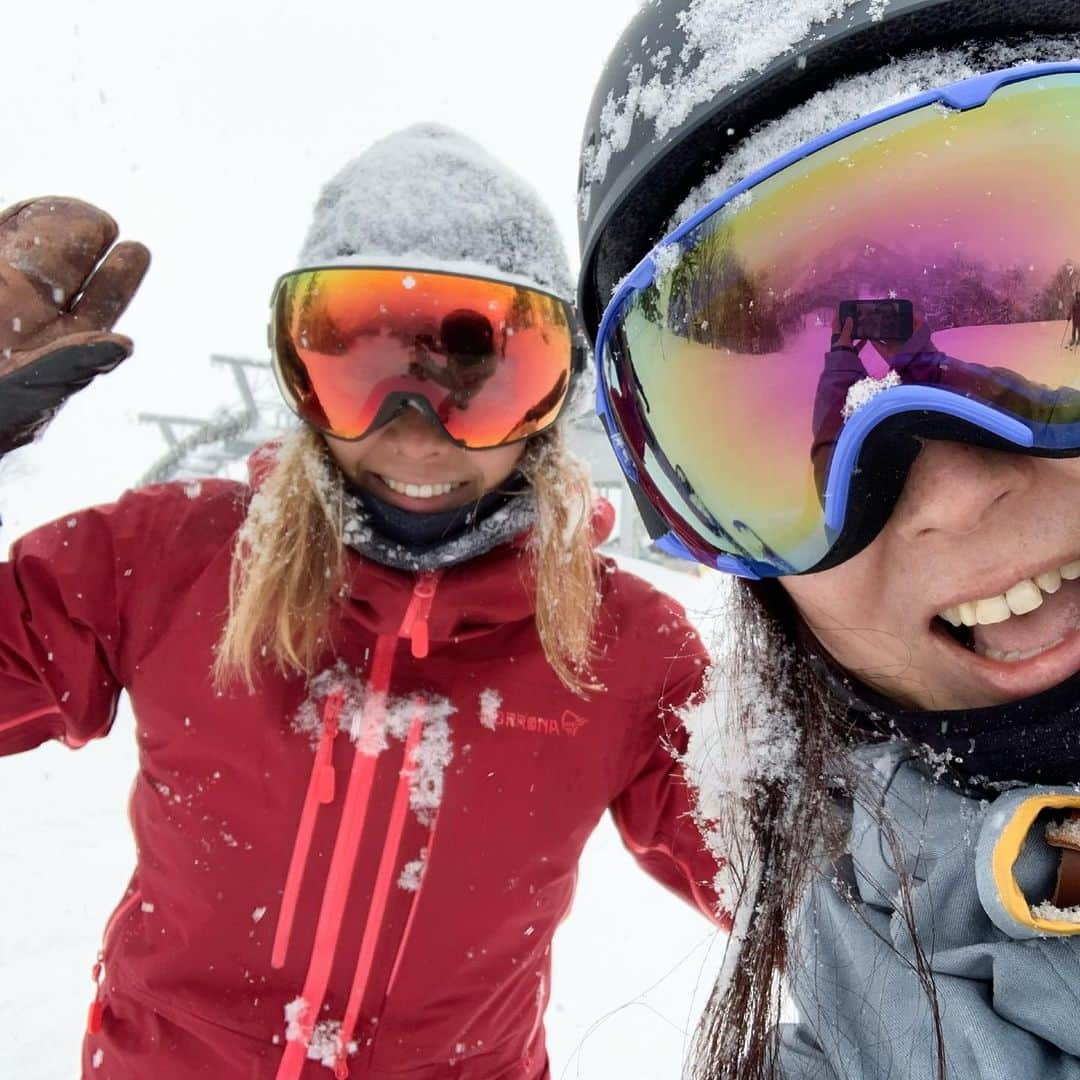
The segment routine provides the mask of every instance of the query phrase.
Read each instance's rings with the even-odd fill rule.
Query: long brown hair
[[[345,505],[344,480],[319,433],[305,426],[286,436],[278,450],[275,464],[252,499],[238,537],[231,565],[228,618],[218,645],[213,675],[219,689],[237,678],[252,691],[258,667],[267,664],[284,674],[313,674],[321,655],[333,645],[328,638],[332,611],[344,585],[347,556],[342,534]],[[579,695],[597,687],[590,674],[595,623],[599,604],[598,565],[591,538],[592,490],[583,464],[567,449],[560,428],[554,427],[530,440],[518,468],[527,478],[536,501],[537,521],[529,542],[529,566],[536,588],[536,624],[546,658],[562,683]]]
[[[726,753],[738,753],[738,745],[761,748],[763,739],[788,740],[782,770],[767,768],[743,777],[709,809],[715,815],[713,843],[729,861],[725,871],[735,924],[722,971],[696,1034],[690,1074],[697,1080],[777,1080],[779,1076],[779,1028],[783,976],[790,962],[793,924],[809,887],[846,848],[848,822],[842,802],[860,797],[850,757],[852,745],[874,737],[856,730],[816,676],[798,636],[798,617],[793,604],[778,582],[736,582],[722,661],[724,706],[716,713],[717,744]],[[913,970],[930,1003],[937,1042],[937,1074],[946,1077],[938,1007],[929,963],[916,936],[910,884],[898,836],[876,806],[871,806],[900,878],[898,913],[914,946]]]

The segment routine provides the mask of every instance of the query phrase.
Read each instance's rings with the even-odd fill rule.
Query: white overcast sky
[[[345,162],[382,135],[421,119],[441,120],[471,136],[533,183],[555,214],[576,267],[575,186],[579,140],[594,81],[639,0],[541,0],[530,4],[491,0],[358,0],[317,4],[191,0],[183,4],[52,0],[4,5],[4,93],[0,99],[0,205],[41,194],[70,194],[96,203],[116,217],[123,236],[145,241],[155,258],[149,276],[119,328],[137,341],[133,359],[72,401],[39,444],[9,458],[0,477],[5,542],[25,527],[79,505],[111,499],[165,449],[157,430],[134,422],[140,410],[205,415],[234,394],[228,375],[208,365],[210,352],[264,356],[268,295],[276,275],[292,267],[319,187]]]
[[[0,206],[36,195],[65,194],[93,201],[116,217],[124,237],[145,241],[155,259],[145,284],[118,328],[136,341],[135,357],[70,401],[40,441],[0,463],[1,549],[31,526],[84,505],[112,500],[167,449],[156,428],[135,422],[139,411],[208,415],[223,402],[239,403],[230,376],[208,364],[211,352],[264,357],[269,290],[278,274],[292,267],[321,184],[375,139],[408,124],[428,118],[457,127],[531,181],[554,212],[576,267],[575,186],[580,135],[595,79],[639,0],[357,0],[307,5],[273,0],[163,3],[86,0],[11,0],[3,5],[0,113]],[[578,906],[556,949],[555,997],[549,1020],[557,1075],[672,1077],[721,955],[705,921],[632,868],[609,824],[603,826],[586,855]],[[29,935],[44,958],[88,956],[130,859],[120,803],[131,752],[122,735],[91,749],[96,766],[43,749],[0,784],[9,806],[23,808],[36,796],[74,791],[95,839],[72,865],[72,882],[85,864],[110,871],[65,898],[66,880],[48,852],[70,836],[68,812],[58,810],[30,833],[17,861],[41,887],[29,902],[42,921]],[[15,1056],[44,1046],[41,1076],[74,1053],[79,1031],[65,1021],[61,1034],[42,1003],[52,993],[66,1018],[84,1010],[82,989],[43,990],[41,960],[32,960],[20,985],[49,1023],[19,1025]],[[80,944],[67,949],[72,905],[80,908]],[[664,936],[640,933],[663,924]]]

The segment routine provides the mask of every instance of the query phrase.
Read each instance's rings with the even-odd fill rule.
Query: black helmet
[[[693,19],[713,15],[722,29],[728,0],[648,0],[620,37],[597,85],[585,125],[579,179],[579,229],[582,266],[578,302],[589,336],[595,341],[600,317],[616,285],[649,250],[688,192],[716,170],[727,153],[752,129],[779,116],[842,77],[868,71],[913,51],[979,41],[1017,40],[1029,35],[1080,32],[1080,0],[849,0],[840,16],[807,27],[804,36],[776,56],[749,57],[725,52],[721,66],[735,73],[703,71],[703,62],[717,63],[717,50],[707,57],[693,33]],[[752,42],[757,52],[767,51],[767,40]]]

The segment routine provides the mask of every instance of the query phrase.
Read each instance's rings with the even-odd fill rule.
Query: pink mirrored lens
[[[759,559],[773,552],[801,571],[819,563],[832,542],[823,521],[822,495],[837,438],[860,404],[891,384],[936,386],[998,407],[1035,428],[1037,445],[1055,445],[1055,431],[1080,419],[1080,297],[1080,75],[1053,75],[1000,88],[986,105],[963,113],[933,105],[875,125],[793,164],[716,213],[683,240],[674,266],[629,301],[606,359],[612,406],[642,461],[649,481],[674,512],[721,551]],[[839,313],[855,304],[871,333],[906,337],[851,343],[858,353],[832,351],[833,335],[844,329]],[[901,301],[909,303],[915,326],[905,329]]]

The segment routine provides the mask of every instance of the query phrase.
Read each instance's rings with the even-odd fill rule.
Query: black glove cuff
[[[96,375],[114,369],[128,354],[128,348],[114,340],[88,344],[63,346],[0,378],[0,456],[28,443],[37,437],[69,396],[88,385]]]

